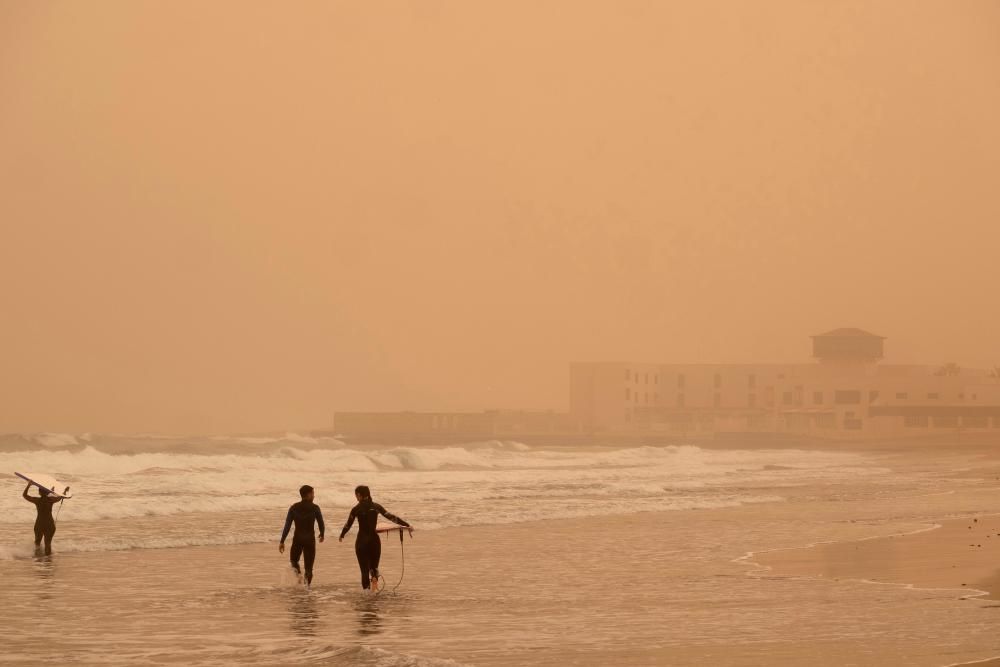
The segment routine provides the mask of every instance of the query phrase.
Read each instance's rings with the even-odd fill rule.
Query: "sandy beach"
[[[627,503],[606,515],[516,520],[489,513],[490,502],[476,504],[468,525],[435,528],[420,513],[409,518],[430,526],[405,543],[405,575],[398,590],[374,599],[361,596],[352,546],[329,539],[319,549],[314,590],[308,594],[295,584],[274,542],[258,541],[156,548],[173,542],[140,542],[148,546],[123,548],[86,541],[96,534],[114,535],[124,546],[127,533],[180,535],[232,526],[266,526],[270,515],[255,511],[169,515],[131,519],[64,520],[51,560],[16,555],[0,562],[7,604],[0,608],[0,623],[12,636],[0,660],[12,664],[54,660],[85,664],[243,664],[482,665],[701,665],[910,665],[936,667],[1000,656],[995,637],[996,604],[983,591],[996,592],[1000,523],[1000,485],[995,481],[996,456],[978,444],[908,453],[873,447],[864,460],[878,477],[814,472],[808,484],[786,476],[803,474],[771,463],[757,466],[756,478],[727,472],[714,492],[781,499],[722,507],[629,512]],[[402,573],[398,539],[386,540],[382,571],[392,586]],[[336,536],[342,516],[332,507],[328,509],[328,535]],[[471,472],[433,472],[449,484]],[[47,623],[49,606],[58,605],[63,621]],[[16,539],[18,525],[3,524],[4,539]],[[550,496],[551,512],[575,509]],[[594,512],[619,499],[608,496],[585,511]],[[798,450],[786,450],[787,461],[808,461]],[[521,455],[547,460],[552,455],[532,451]],[[717,455],[745,460],[738,450]],[[686,456],[717,456],[688,449]],[[524,479],[524,471],[513,471],[510,480]]]

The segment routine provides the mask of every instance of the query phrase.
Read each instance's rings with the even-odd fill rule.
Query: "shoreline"
[[[236,544],[168,544],[173,538],[202,536],[202,520],[218,520],[218,513],[101,519],[67,525],[57,538],[55,559],[0,561],[0,575],[11,575],[13,605],[0,615],[0,624],[21,622],[13,611],[31,603],[41,589],[82,620],[96,607],[113,628],[132,618],[135,610],[115,605],[137,575],[145,583],[135,604],[145,622],[167,634],[144,637],[127,657],[138,659],[171,644],[168,635],[232,632],[236,646],[248,647],[265,638],[270,648],[262,663],[294,662],[298,644],[323,656],[330,646],[350,647],[379,633],[378,646],[438,659],[501,667],[532,662],[549,667],[564,664],[790,665],[909,664],[919,667],[999,664],[988,595],[999,592],[1000,513],[1000,453],[998,449],[968,442],[892,449],[861,447],[845,452],[865,456],[829,477],[819,474],[803,482],[795,468],[774,467],[759,479],[737,485],[720,475],[720,484],[737,497],[758,494],[782,496],[781,501],[693,509],[640,511],[643,505],[628,497],[608,496],[610,514],[552,517],[575,507],[549,508],[536,519],[506,522],[494,513],[489,523],[422,530],[405,542],[405,580],[398,596],[384,598],[375,616],[360,593],[354,550],[333,540],[336,519],[318,551],[316,586],[308,598],[288,585],[286,556],[278,555],[274,539]],[[60,552],[60,540],[107,534],[130,534],[163,548]],[[99,655],[85,619],[55,639],[52,649],[84,657]],[[243,525],[239,538],[268,537],[269,509],[225,518]],[[403,555],[394,537],[384,542],[382,569],[392,585],[403,575]],[[225,657],[227,648],[193,642],[185,650],[194,663],[207,652]],[[737,476],[743,461],[764,462],[760,455],[731,456]],[[205,625],[193,623],[186,610],[198,610]],[[504,649],[513,637],[532,641]],[[700,493],[682,486],[680,495]],[[108,602],[94,607],[94,595]],[[469,634],[469,626],[490,630]],[[800,456],[788,450],[787,462]]]
[[[948,518],[916,530],[844,541],[825,541],[792,548],[781,548],[760,552],[750,552],[739,559],[779,574],[900,586],[920,590],[947,590],[961,593],[960,599],[1000,600],[1000,513],[986,513],[966,518]]]
[[[953,593],[958,600],[980,602],[983,608],[1000,607],[996,604],[982,604],[1000,601],[1000,513],[986,513],[976,516],[943,519],[931,525],[910,531],[843,541],[823,541],[796,547],[750,552],[734,560],[775,576],[787,576],[892,587],[918,591]],[[941,667],[1000,667],[1000,649],[996,655],[973,661],[952,662]]]

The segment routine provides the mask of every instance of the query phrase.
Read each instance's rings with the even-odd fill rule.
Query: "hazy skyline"
[[[802,361],[809,358],[809,334],[854,325],[887,336],[887,362],[1000,364],[1000,318],[994,306],[1000,236],[1000,2],[772,2],[302,3],[4,2],[0,4],[0,431],[248,431],[328,426],[336,409],[566,408],[569,362],[622,359],[674,362]]]

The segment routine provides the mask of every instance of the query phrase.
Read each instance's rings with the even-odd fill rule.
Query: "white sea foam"
[[[0,560],[8,560],[30,558],[34,555],[34,550],[32,544],[26,542],[21,544],[9,545],[4,545],[0,544]]]
[[[642,511],[678,511],[781,500],[771,489],[885,472],[868,466],[860,455],[790,450],[753,451],[707,450],[692,446],[638,447],[619,449],[532,449],[517,443],[490,441],[451,447],[424,448],[406,447],[364,450],[340,446],[316,448],[286,444],[245,454],[227,453],[203,454],[152,452],[111,455],[89,444],[77,451],[41,448],[28,452],[0,452],[0,471],[43,470],[71,484],[76,496],[63,506],[64,519],[78,522],[120,518],[210,514],[225,515],[222,525],[234,534],[243,529],[233,518],[234,513],[278,513],[293,500],[296,488],[306,482],[318,488],[318,502],[335,514],[352,504],[351,488],[365,482],[406,517],[447,526],[620,514]],[[29,523],[34,509],[12,492],[0,495],[0,526]]]

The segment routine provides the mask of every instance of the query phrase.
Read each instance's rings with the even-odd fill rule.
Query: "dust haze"
[[[843,326],[861,327],[889,337],[887,360],[987,367],[999,362],[1000,320],[995,306],[1000,234],[1000,4],[993,2],[523,2],[83,3],[4,0],[0,13],[0,430],[231,432],[326,426],[335,410],[567,408],[568,365],[574,361],[801,362],[810,356],[808,335]]]

